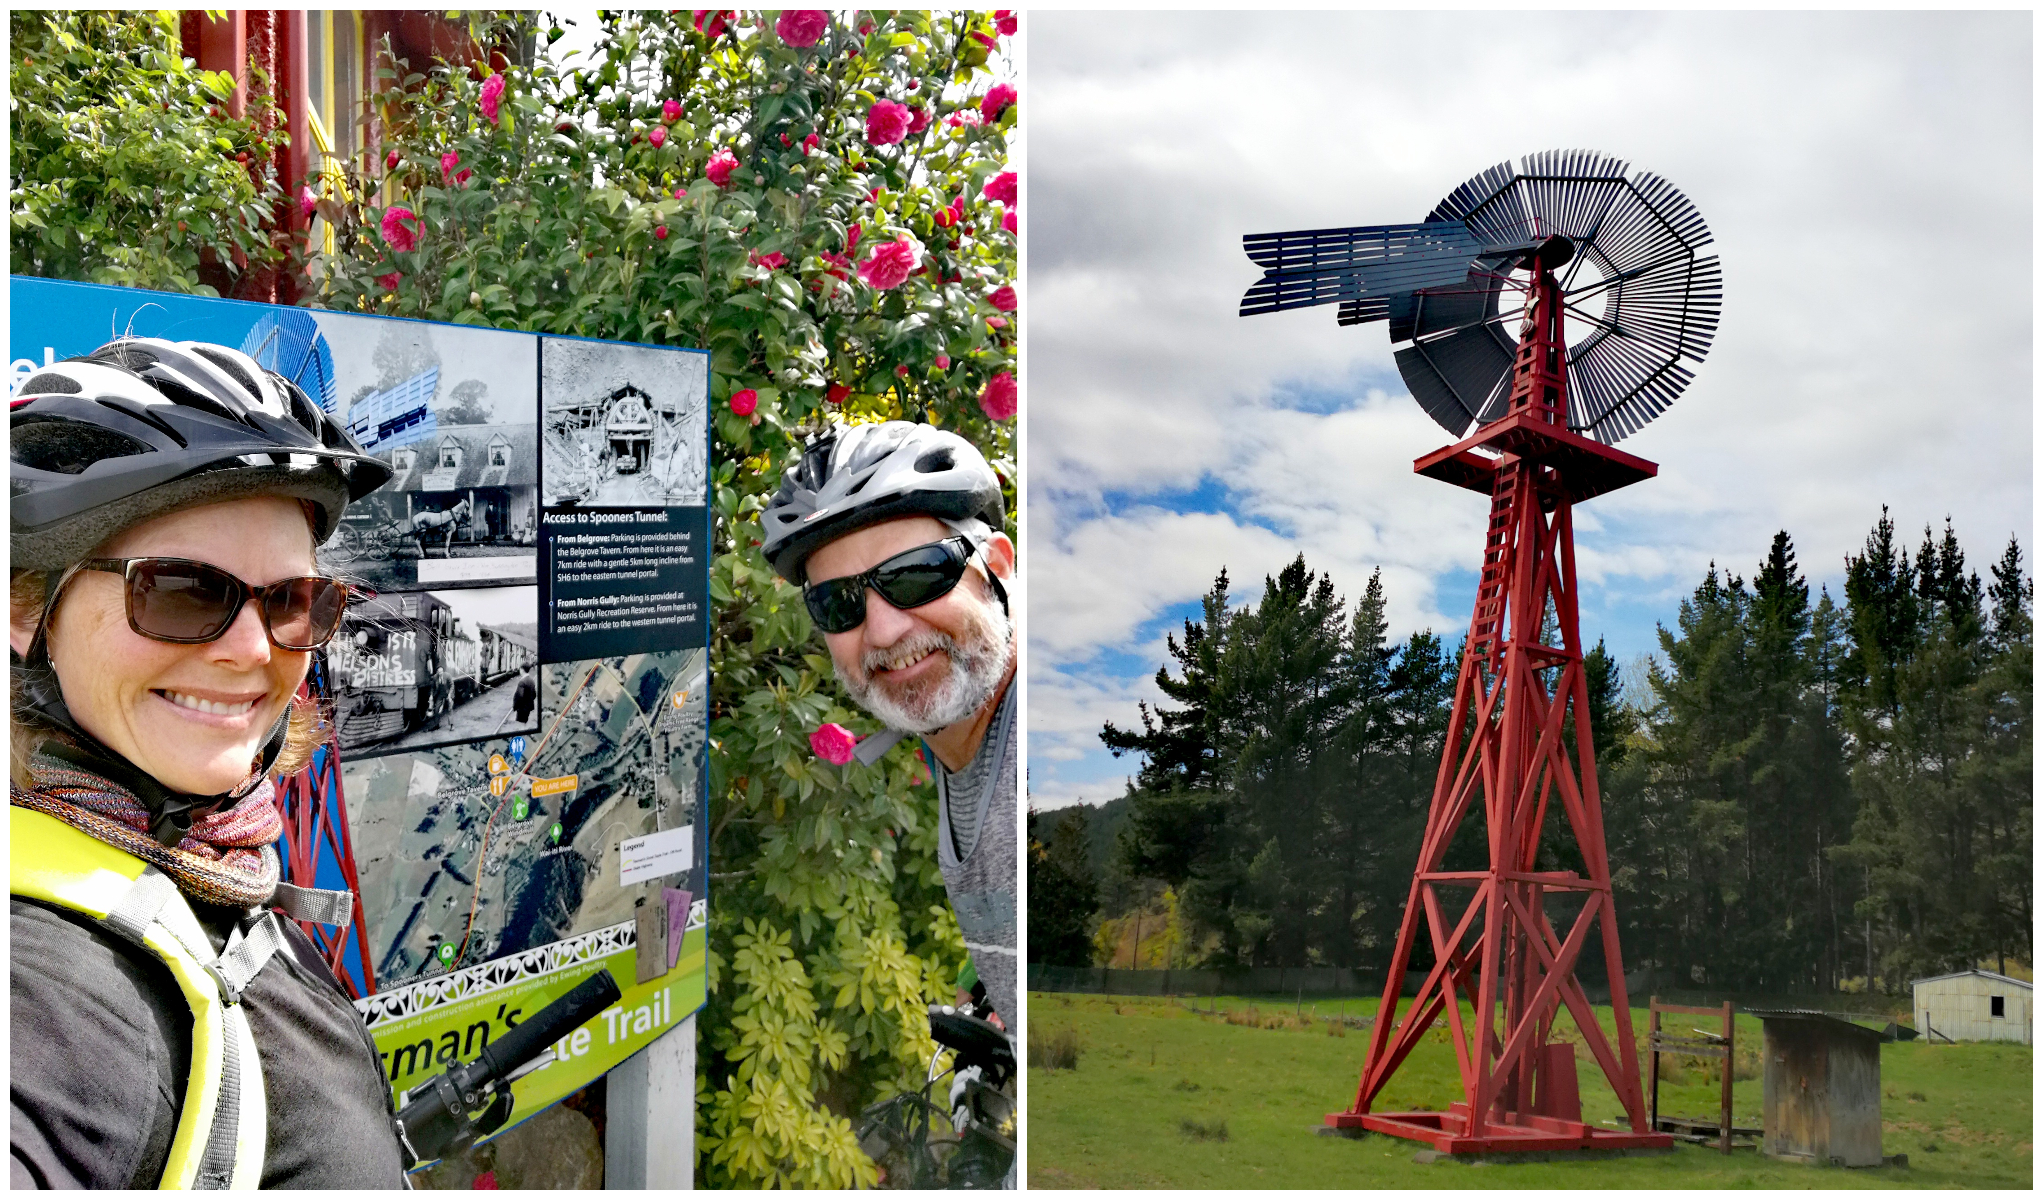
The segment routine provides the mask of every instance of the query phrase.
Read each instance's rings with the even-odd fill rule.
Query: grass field
[[[1027,1184],[1040,1188],[1267,1188],[1400,1187],[1453,1188],[2031,1187],[2032,1177],[2032,1051],[2012,1044],[1931,1045],[1897,1042],[1882,1047],[1884,1152],[1909,1156],[1909,1166],[1854,1170],[1814,1167],[1678,1144],[1672,1154],[1606,1159],[1481,1165],[1413,1162],[1419,1144],[1373,1134],[1358,1140],[1315,1136],[1327,1112],[1346,1109],[1352,1101],[1377,1001],[1237,997],[1185,1000],[1030,993],[1028,1015],[1031,1045],[1063,1035],[1078,1048],[1076,1069],[1028,1069]],[[1441,1108],[1461,1095],[1450,1048],[1437,1030],[1410,1058],[1375,1106],[1382,1111]],[[1733,1072],[1735,1123],[1758,1127],[1763,1107],[1758,1069],[1759,1021],[1739,1016],[1740,1069]],[[1667,1115],[1714,1116],[1719,1085],[1696,1061],[1661,1086],[1661,1112]],[[1622,1115],[1616,1100],[1586,1051],[1578,1051],[1585,1120],[1599,1123]]]

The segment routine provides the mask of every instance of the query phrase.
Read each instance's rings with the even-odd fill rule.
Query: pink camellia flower
[[[440,164],[444,174],[451,175],[460,160],[458,153],[450,151],[441,155]]]
[[[992,87],[982,100],[979,111],[983,121],[989,123],[996,121],[1008,106],[1018,103],[1018,91],[1011,85],[1002,83]]]
[[[998,44],[997,38],[975,30],[970,32],[970,37],[988,49],[996,49]]]
[[[656,149],[660,148],[667,139],[667,130],[662,126],[655,126],[648,136],[651,145]]]
[[[395,251],[408,252],[415,248],[419,222],[415,214],[410,210],[401,206],[393,206],[387,209],[381,221],[381,230],[386,241]]]
[[[663,120],[667,122],[677,121],[683,114],[683,107],[677,100],[669,99],[663,102],[662,110]]]
[[[480,107],[485,118],[490,124],[498,123],[500,112],[500,101],[506,86],[505,78],[502,73],[493,74],[483,83],[480,98]]]
[[[730,10],[693,10],[695,29],[711,39],[717,38],[724,29]]]
[[[378,277],[377,282],[387,291],[396,291],[403,274],[399,272],[392,272]]]
[[[1008,323],[1006,319],[998,316],[987,318],[987,325],[992,329],[997,330],[1005,328]]]
[[[654,234],[656,240],[665,240],[669,232],[667,226],[663,224],[655,227]]]
[[[687,189],[683,188],[676,188],[674,194],[675,200],[681,200],[686,198],[687,194]]]
[[[471,169],[464,168],[454,175],[453,180],[456,186],[464,186],[472,176],[473,173]]]
[[[397,151],[393,149],[388,152],[385,160],[386,166],[386,170],[394,170],[400,161],[400,157]]]
[[[719,189],[728,186],[729,178],[739,165],[735,155],[727,148],[717,151],[708,162],[705,168],[706,175]]]
[[[302,187],[299,199],[299,205],[302,216],[309,219],[317,210],[317,197],[309,187]]]
[[[982,193],[987,199],[1012,207],[1017,202],[1018,180],[1016,173],[1012,171],[1005,171],[996,175],[983,186]]]
[[[752,253],[750,257],[752,263],[770,269],[777,269],[785,265],[787,261],[786,257],[783,253],[777,251],[764,254]]]
[[[888,290],[898,286],[912,274],[918,265],[916,253],[913,244],[906,237],[876,247],[871,257],[859,264],[858,273],[861,280],[877,290]]]
[[[734,414],[741,416],[750,416],[757,407],[757,393],[755,389],[747,388],[733,394],[729,401],[729,407]]]
[[[802,142],[803,152],[805,156],[811,153],[817,149],[820,143],[820,139],[818,135],[812,132],[805,137]]]
[[[854,251],[859,242],[862,235],[862,225],[853,223],[847,230],[845,253],[849,254]]]
[[[1000,226],[1009,233],[1018,233],[1018,222],[1017,213],[1014,208],[1007,208]]]
[[[840,383],[831,383],[827,389],[826,396],[829,403],[840,406],[853,394],[851,388]]]
[[[989,303],[997,310],[1003,312],[1013,312],[1017,306],[1017,297],[1013,286],[1003,286],[990,294],[987,298]]]
[[[816,756],[835,765],[844,765],[853,759],[857,738],[849,730],[835,722],[824,724],[810,735],[810,745]]]
[[[951,358],[946,354],[938,354],[934,361],[936,366],[940,371],[944,370],[948,370],[951,364]]]
[[[1018,386],[1010,373],[1004,371],[995,375],[989,381],[979,397],[980,407],[988,418],[997,421],[1004,421],[1013,418],[1018,410]]]
[[[912,120],[912,115],[907,107],[896,102],[882,99],[874,102],[869,110],[866,128],[866,135],[870,143],[876,146],[896,144],[902,141],[907,134]]]
[[[1018,19],[1013,10],[995,10],[994,15],[996,27],[1001,35],[1012,36],[1018,32]]]
[[[927,110],[918,106],[910,107],[911,119],[908,129],[909,134],[919,134],[929,127],[931,117]]]
[[[828,20],[827,12],[823,10],[785,10],[780,16],[775,27],[776,35],[789,46],[803,48],[816,44],[827,30]]]

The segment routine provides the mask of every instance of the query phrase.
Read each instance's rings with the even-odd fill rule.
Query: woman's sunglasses
[[[245,604],[253,598],[269,640],[279,649],[304,652],[323,646],[338,629],[349,599],[373,597],[375,593],[323,576],[290,577],[257,588],[217,566],[182,558],[147,557],[85,560],[79,569],[119,574],[124,577],[128,623],[135,634],[172,644],[205,644],[219,639],[232,625]]]
[[[885,560],[863,573],[813,583],[804,588],[804,600],[815,623],[828,633],[847,633],[859,627],[865,620],[867,587],[877,592],[896,609],[910,609],[933,602],[951,591],[962,577],[973,553],[970,540],[961,535],[907,550]]]

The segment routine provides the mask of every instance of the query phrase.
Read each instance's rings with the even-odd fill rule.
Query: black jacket
[[[184,1095],[191,1050],[192,1013],[168,970],[146,951],[97,928],[85,915],[13,896],[10,908],[10,995],[11,1185],[16,1188],[155,1188],[161,1179]],[[387,1080],[369,1034],[330,971],[295,923],[282,921],[287,943],[250,983],[241,1000],[257,1047],[266,1091],[268,1134],[261,1186],[360,1189],[405,1187]],[[218,949],[236,916],[233,910],[191,905]]]

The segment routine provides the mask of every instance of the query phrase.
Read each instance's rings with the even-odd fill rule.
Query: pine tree
[[[1228,574],[1223,567],[1212,589],[1202,598],[1203,620],[1184,622],[1182,643],[1175,635],[1167,636],[1167,651],[1183,670],[1180,679],[1171,677],[1168,665],[1159,668],[1154,680],[1165,695],[1182,708],[1152,710],[1145,701],[1137,706],[1144,730],[1138,734],[1119,729],[1107,721],[1100,736],[1116,758],[1133,751],[1144,758],[1137,777],[1143,788],[1158,793],[1211,787],[1217,766],[1217,749],[1213,741],[1214,714],[1211,705],[1219,669],[1219,655],[1228,616]]]
[[[1847,556],[1845,589],[1848,608],[1851,646],[1844,663],[1846,687],[1859,694],[1858,708],[1893,715],[1894,669],[1914,649],[1918,620],[1914,572],[1905,549],[1897,548],[1892,521],[1883,505],[1881,517],[1869,535],[1861,556]]]
[[[1082,804],[1054,814],[1042,814],[1032,808],[1028,813],[1028,955],[1030,962],[1088,967],[1092,960],[1091,924],[1098,907],[1098,882],[1088,857],[1088,809]]]

